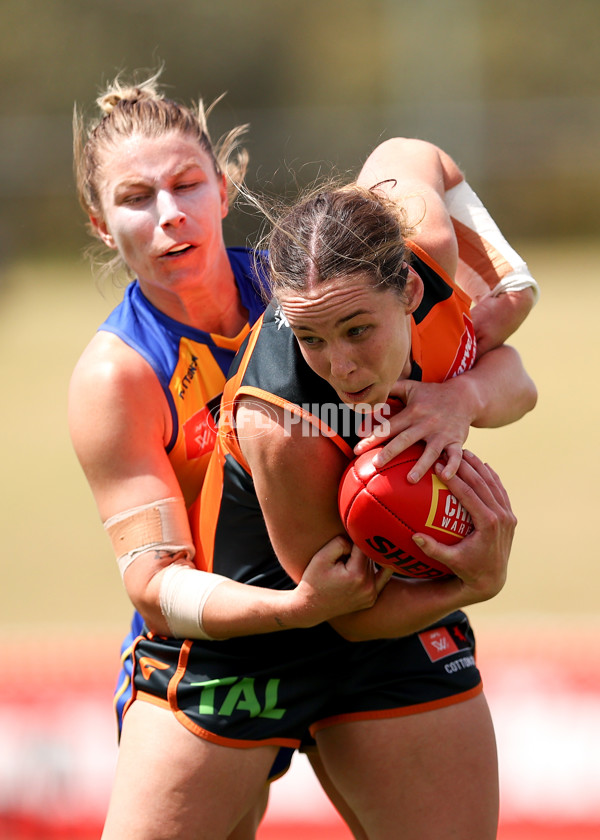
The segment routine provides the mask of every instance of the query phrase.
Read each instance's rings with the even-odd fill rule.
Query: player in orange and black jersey
[[[348,677],[331,680],[332,661],[349,675],[356,673],[355,657],[364,658],[363,645],[345,642],[329,625],[260,638],[259,646],[252,637],[229,640],[216,646],[202,641],[185,642],[183,646],[158,639],[141,639],[136,650],[137,661],[154,657],[173,665],[150,674],[137,670],[134,695],[170,706],[180,721],[195,733],[209,732],[216,743],[274,743],[284,746],[299,745],[305,728],[317,720],[378,717],[386,708],[390,714],[405,714],[455,703],[481,692],[480,675],[475,665],[472,633],[464,612],[453,612],[419,636],[366,643],[372,663],[379,662],[383,687],[378,697],[371,680],[365,696],[353,696]],[[274,552],[251,471],[241,450],[245,429],[239,422],[237,408],[241,400],[254,405],[267,421],[270,409],[284,411],[291,428],[304,423],[305,435],[319,435],[338,448],[345,462],[350,459],[365,417],[340,401],[336,391],[307,365],[282,308],[272,303],[246,340],[231,369],[222,399],[217,442],[201,495],[195,538],[203,568],[244,583],[276,589],[289,589],[295,584]],[[476,356],[473,326],[469,314],[470,300],[435,262],[413,242],[410,263],[423,282],[423,298],[412,315],[411,343],[414,348],[409,379],[428,382],[448,379],[471,368]],[[287,708],[284,716],[247,716],[241,703],[226,716],[216,714],[214,705],[204,713],[205,682],[198,688],[198,667],[207,677],[216,702],[227,703],[230,681],[246,680],[266,703],[269,686],[278,685],[278,705]],[[451,638],[449,660],[469,664],[447,672],[448,661],[431,661],[426,643],[432,633]],[[411,691],[394,696],[392,686],[399,676],[389,668],[390,658],[403,663],[401,680]],[[320,678],[312,682],[305,662],[307,647],[318,650],[323,663],[312,665]],[[436,324],[444,340],[431,341],[430,324]],[[304,704],[299,704],[294,696],[301,682]]]
[[[214,436],[209,407],[222,388],[228,364],[258,313],[262,311],[260,280],[254,275],[250,251],[225,248],[222,223],[246,170],[247,158],[237,145],[244,128],[233,129],[213,147],[202,102],[190,108],[164,96],[158,88],[158,75],[128,85],[119,77],[99,98],[100,117],[88,125],[76,119],[75,144],[77,182],[80,200],[93,233],[134,280],[126,292],[124,301],[89,342],[72,373],[69,395],[69,424],[72,441],[114,549],[125,587],[139,617],[155,630],[175,633],[182,625],[181,610],[172,606],[167,575],[184,575],[183,598],[191,596],[196,616],[191,631],[205,637],[198,609],[217,588],[227,604],[227,615],[210,605],[211,632],[236,633],[236,619],[250,632],[276,625],[283,605],[270,589],[262,592],[198,570],[186,508],[199,492]],[[329,571],[330,586],[315,595],[310,570],[286,601],[290,616],[300,626],[372,601],[375,595],[368,571],[349,581],[334,565],[339,549],[335,546],[332,555],[321,553],[315,568]],[[231,840],[251,840],[266,803],[268,769],[255,791],[256,795],[229,826]],[[163,821],[173,799],[165,806],[150,795],[143,810],[150,823],[144,839]],[[136,753],[134,764],[151,784],[150,763]],[[212,794],[213,805],[220,797],[228,804],[223,790]],[[125,820],[131,809],[115,806]],[[155,819],[150,806],[158,805],[159,817]],[[125,693],[116,698],[122,707]],[[134,837],[127,828],[121,836]],[[260,597],[260,614],[254,607]]]

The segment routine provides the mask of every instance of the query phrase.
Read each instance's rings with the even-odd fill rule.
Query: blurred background
[[[71,125],[74,103],[84,115],[95,116],[95,97],[118,73],[143,78],[164,64],[162,79],[173,98],[210,102],[226,92],[210,120],[213,139],[234,125],[248,123],[249,187],[286,195],[332,169],[353,175],[376,143],[396,135],[423,137],[450,151],[543,288],[541,301],[514,339],[541,393],[537,409],[506,430],[475,431],[468,444],[499,469],[519,518],[508,585],[497,599],[469,611],[479,632],[479,656],[498,733],[502,787],[501,840],[599,837],[600,833],[600,671],[598,597],[600,580],[595,539],[598,510],[598,350],[600,179],[600,12],[597,0],[418,0],[252,0],[1,0],[0,23],[0,365],[5,401],[0,421],[5,447],[0,521],[3,538],[0,625],[0,654],[5,676],[0,687],[0,838],[86,838],[99,837],[117,752],[110,700],[121,640],[131,613],[89,490],[72,452],[66,425],[66,395],[71,369],[96,328],[121,297],[118,286],[96,283],[83,252],[88,240],[73,184]],[[301,760],[275,785],[260,839],[349,836]],[[256,238],[260,220],[240,209],[226,219],[227,244],[242,245]]]

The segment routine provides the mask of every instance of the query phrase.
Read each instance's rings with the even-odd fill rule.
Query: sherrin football
[[[440,578],[451,574],[448,568],[423,553],[411,538],[416,532],[428,535],[445,544],[455,544],[474,530],[470,516],[435,473],[433,466],[416,485],[407,481],[408,474],[423,452],[424,444],[418,443],[405,450],[381,468],[374,468],[372,460],[381,447],[371,449],[351,461],[341,479],[338,498],[339,509],[345,529],[352,540],[365,554],[382,566],[392,566],[397,573],[407,577],[425,579]]]

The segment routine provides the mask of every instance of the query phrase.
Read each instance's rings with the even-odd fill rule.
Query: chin
[[[354,401],[348,400],[348,398],[338,394],[341,401],[355,411],[361,414],[369,414],[374,412],[379,403],[372,403],[370,400],[366,401],[358,400]]]

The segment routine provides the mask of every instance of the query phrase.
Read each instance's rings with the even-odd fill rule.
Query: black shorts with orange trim
[[[481,678],[475,662],[475,640],[467,618],[463,612],[456,612],[422,632],[404,638],[354,643],[344,641],[329,625],[215,642],[177,640],[143,634],[136,643],[133,679],[133,696],[171,710],[186,728],[202,738],[226,746],[245,748],[270,745],[297,749],[309,731],[314,734],[326,726],[357,720],[380,719],[414,714],[467,700],[481,691]]]

